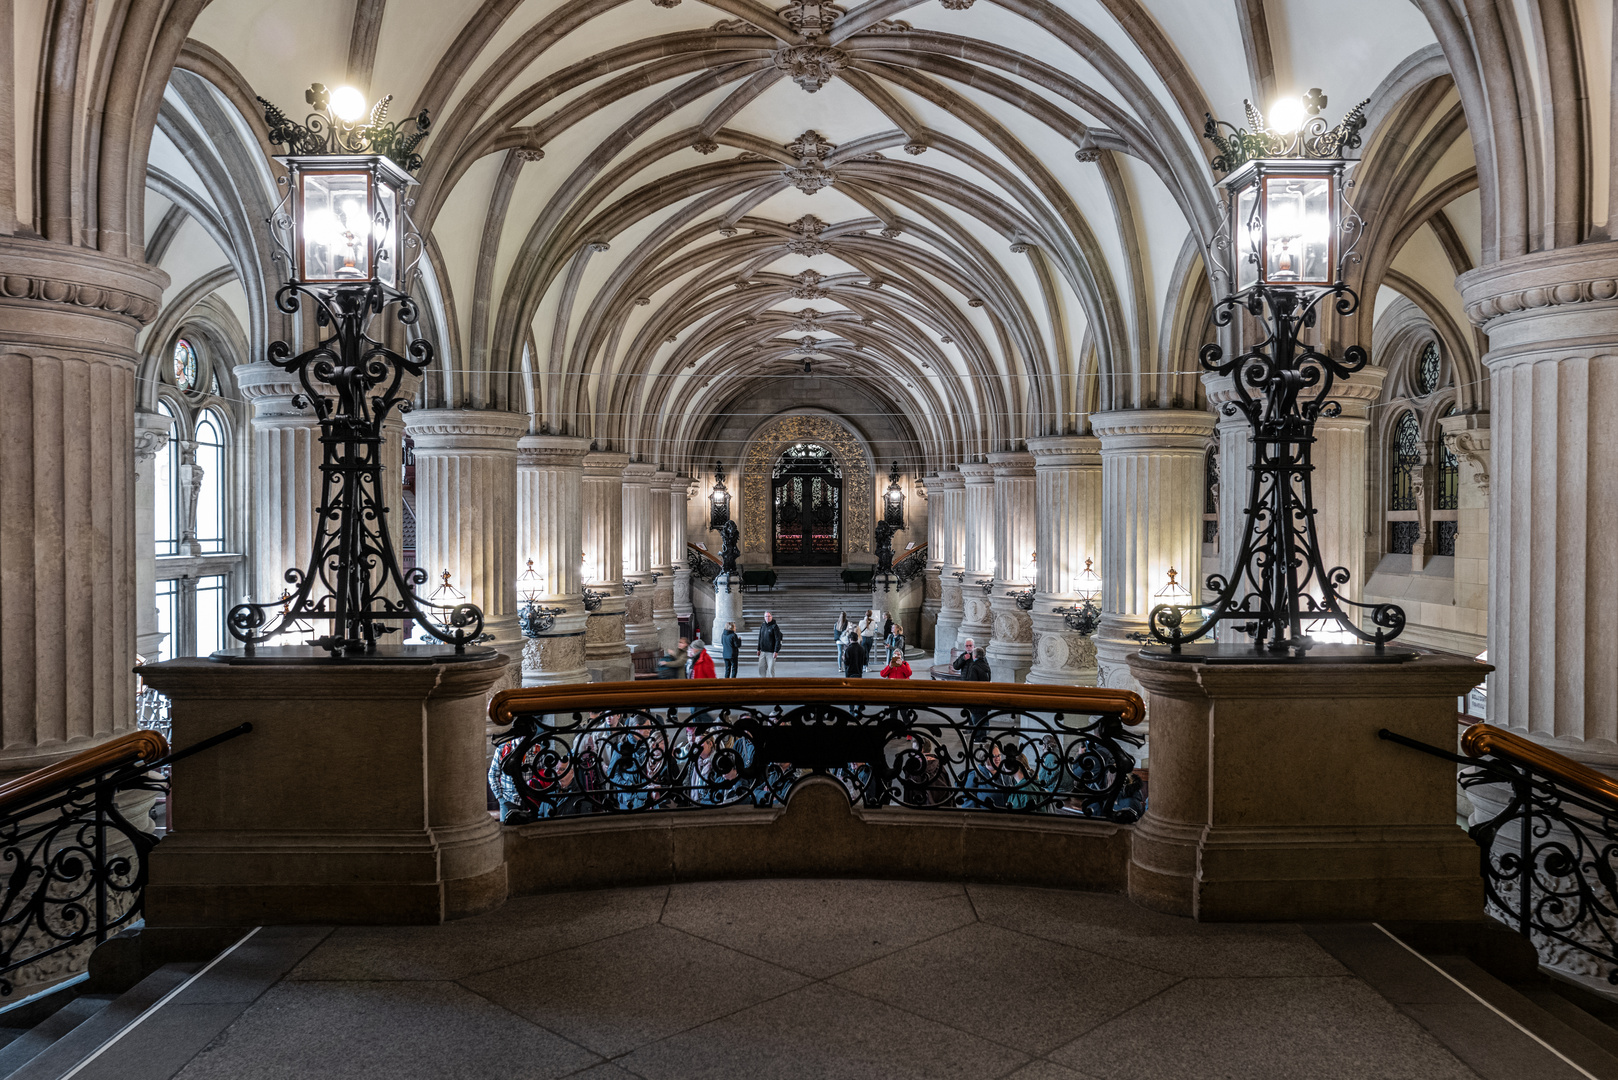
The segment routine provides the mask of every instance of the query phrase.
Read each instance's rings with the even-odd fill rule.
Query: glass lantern
[[[1339,251],[1340,188],[1345,164],[1344,160],[1260,159],[1251,161],[1228,176],[1221,185],[1228,191],[1235,264],[1234,273],[1236,292],[1241,294],[1255,287],[1329,288],[1338,280]]]
[[[897,462],[893,462],[889,476],[890,483],[884,495],[884,521],[896,530],[904,530],[904,505],[905,497],[900,486],[900,474]]]
[[[405,188],[415,180],[392,160],[380,155],[299,155],[277,157],[290,171],[293,196],[294,283],[308,285],[332,285],[378,283],[396,289],[400,287],[401,246],[400,209]]]
[[[725,485],[725,475],[722,463],[715,462],[715,481],[710,496],[710,531],[719,530],[730,520],[730,495]]]

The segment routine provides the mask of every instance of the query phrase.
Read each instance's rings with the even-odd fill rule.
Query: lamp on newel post
[[[403,569],[392,541],[382,481],[383,425],[393,411],[408,411],[403,379],[420,377],[435,355],[430,343],[417,335],[402,355],[369,334],[371,320],[390,308],[403,326],[414,327],[419,313],[409,294],[410,272],[421,244],[409,222],[406,192],[421,161],[417,149],[431,123],[425,110],[406,125],[387,121],[388,96],[367,111],[363,95],[349,87],[331,91],[317,83],[304,94],[311,110],[301,125],[261,98],[272,144],[286,147],[283,201],[269,220],[275,257],[288,276],[274,298],[280,311],[295,315],[306,301],[313,304],[318,341],[297,356],[286,342],[270,343],[269,362],[297,377],[301,390],[293,404],[313,410],[320,424],[322,493],[308,566],[286,571],[291,602],[243,603],[229,611],[228,627],[250,657],[260,646],[306,622],[325,623],[324,632],[307,643],[335,658],[378,657],[378,637],[408,630],[412,621],[460,657],[482,636],[483,614],[458,595],[445,603],[422,599],[414,591],[429,579],[424,568]],[[442,651],[436,645],[389,646],[386,657],[427,659]]]
[[[1204,134],[1218,150],[1212,166],[1226,173],[1222,182],[1229,215],[1209,261],[1214,275],[1225,277],[1230,291],[1215,306],[1213,321],[1225,327],[1241,308],[1263,327],[1263,340],[1228,359],[1217,343],[1204,346],[1199,357],[1204,370],[1230,377],[1237,398],[1224,406],[1228,415],[1243,415],[1252,429],[1253,452],[1245,530],[1230,578],[1214,574],[1206,579],[1213,601],[1165,595],[1149,614],[1151,644],[1142,654],[1156,658],[1271,663],[1319,658],[1339,661],[1406,659],[1414,653],[1384,648],[1403,631],[1406,616],[1395,604],[1361,605],[1339,595],[1350,575],[1345,567],[1324,567],[1316,528],[1311,457],[1316,419],[1339,414],[1332,387],[1367,365],[1367,353],[1356,344],[1337,358],[1302,339],[1312,336],[1322,303],[1328,300],[1339,317],[1353,315],[1360,300],[1342,279],[1364,225],[1346,198],[1344,151],[1359,147],[1364,101],[1333,128],[1319,115],[1327,97],[1316,88],[1299,101],[1278,102],[1268,121],[1248,105],[1249,131],[1207,117]],[[1311,626],[1334,626],[1363,644],[1320,646],[1305,630]],[[1252,637],[1252,644],[1193,643],[1227,623]],[[1370,632],[1361,628],[1350,613],[1356,608],[1369,614]]]

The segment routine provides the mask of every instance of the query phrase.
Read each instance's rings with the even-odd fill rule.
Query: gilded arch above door
[[[872,488],[873,465],[862,441],[848,427],[827,415],[795,414],[778,418],[760,429],[749,444],[743,460],[742,499],[743,554],[768,558],[770,551],[770,478],[775,461],[786,448],[798,442],[816,442],[831,451],[843,473],[842,526],[846,554],[870,554],[874,519]]]

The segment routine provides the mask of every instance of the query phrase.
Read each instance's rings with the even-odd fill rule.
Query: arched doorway
[[[842,560],[841,502],[842,492],[842,475],[832,451],[816,443],[795,443],[782,452],[772,469],[772,560],[775,565],[796,566],[840,565]]]

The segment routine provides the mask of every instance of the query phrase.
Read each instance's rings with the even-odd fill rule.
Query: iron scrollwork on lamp
[[[391,539],[382,480],[383,425],[392,412],[409,410],[403,379],[420,377],[435,355],[430,343],[417,335],[402,355],[368,334],[371,320],[389,308],[407,329],[417,323],[418,309],[409,294],[411,271],[421,243],[409,221],[405,194],[422,159],[416,150],[431,125],[425,110],[413,119],[413,131],[386,119],[389,97],[368,111],[359,91],[314,85],[305,95],[312,111],[300,125],[262,98],[271,143],[286,147],[283,201],[270,220],[275,259],[286,263],[287,279],[274,298],[279,311],[296,315],[305,299],[313,304],[319,341],[295,357],[286,341],[270,343],[268,362],[296,376],[302,388],[292,403],[313,410],[321,426],[322,493],[309,565],[286,571],[292,601],[239,604],[228,613],[228,629],[247,655],[304,622],[328,623],[327,632],[307,642],[339,659],[376,655],[378,636],[408,629],[411,622],[461,655],[483,636],[484,614],[472,603],[437,604],[414,591],[428,580],[424,568],[403,569]]]
[[[1052,608],[1052,613],[1061,615],[1067,628],[1084,636],[1092,636],[1099,627],[1101,612],[1095,601],[1101,591],[1101,580],[1093,568],[1093,559],[1087,558],[1084,570],[1075,581],[1074,592],[1082,599],[1080,604]]]
[[[884,521],[896,531],[905,529],[904,512],[905,496],[900,485],[901,475],[896,461],[892,463],[889,475],[889,485],[884,494]]]
[[[1229,247],[1233,265],[1215,271],[1228,278],[1232,291],[1215,305],[1213,321],[1228,326],[1239,307],[1264,326],[1265,339],[1228,360],[1219,344],[1205,345],[1199,357],[1204,371],[1229,376],[1237,399],[1225,405],[1227,415],[1244,415],[1252,429],[1253,459],[1244,533],[1231,576],[1210,575],[1206,582],[1215,599],[1158,604],[1150,611],[1151,657],[1261,662],[1299,661],[1320,644],[1308,633],[1329,626],[1334,636],[1364,643],[1330,647],[1333,660],[1401,660],[1415,653],[1385,649],[1404,629],[1405,615],[1395,604],[1356,604],[1338,593],[1350,578],[1346,567],[1325,568],[1321,555],[1312,496],[1314,425],[1320,417],[1338,415],[1340,407],[1330,399],[1334,383],[1364,369],[1369,357],[1361,346],[1349,346],[1340,360],[1301,340],[1316,324],[1320,306],[1328,298],[1339,317],[1353,315],[1360,301],[1341,276],[1363,231],[1363,222],[1345,197],[1343,150],[1357,149],[1365,122],[1362,101],[1334,128],[1318,115],[1327,98],[1316,88],[1302,100],[1278,103],[1268,122],[1248,104],[1249,132],[1207,118],[1204,134],[1219,150],[1212,166],[1225,172],[1229,235],[1215,244]],[[1208,643],[1186,648],[1227,623],[1253,638],[1252,646]],[[1367,611],[1373,632],[1364,631],[1350,615],[1350,608]],[[1187,627],[1189,612],[1200,622]]]
[[[533,560],[529,559],[524,573],[519,576],[518,583],[523,599],[518,611],[519,625],[524,638],[536,638],[554,627],[557,615],[565,614],[566,608],[546,606],[539,604],[539,597],[544,591],[544,578],[534,570]]]

